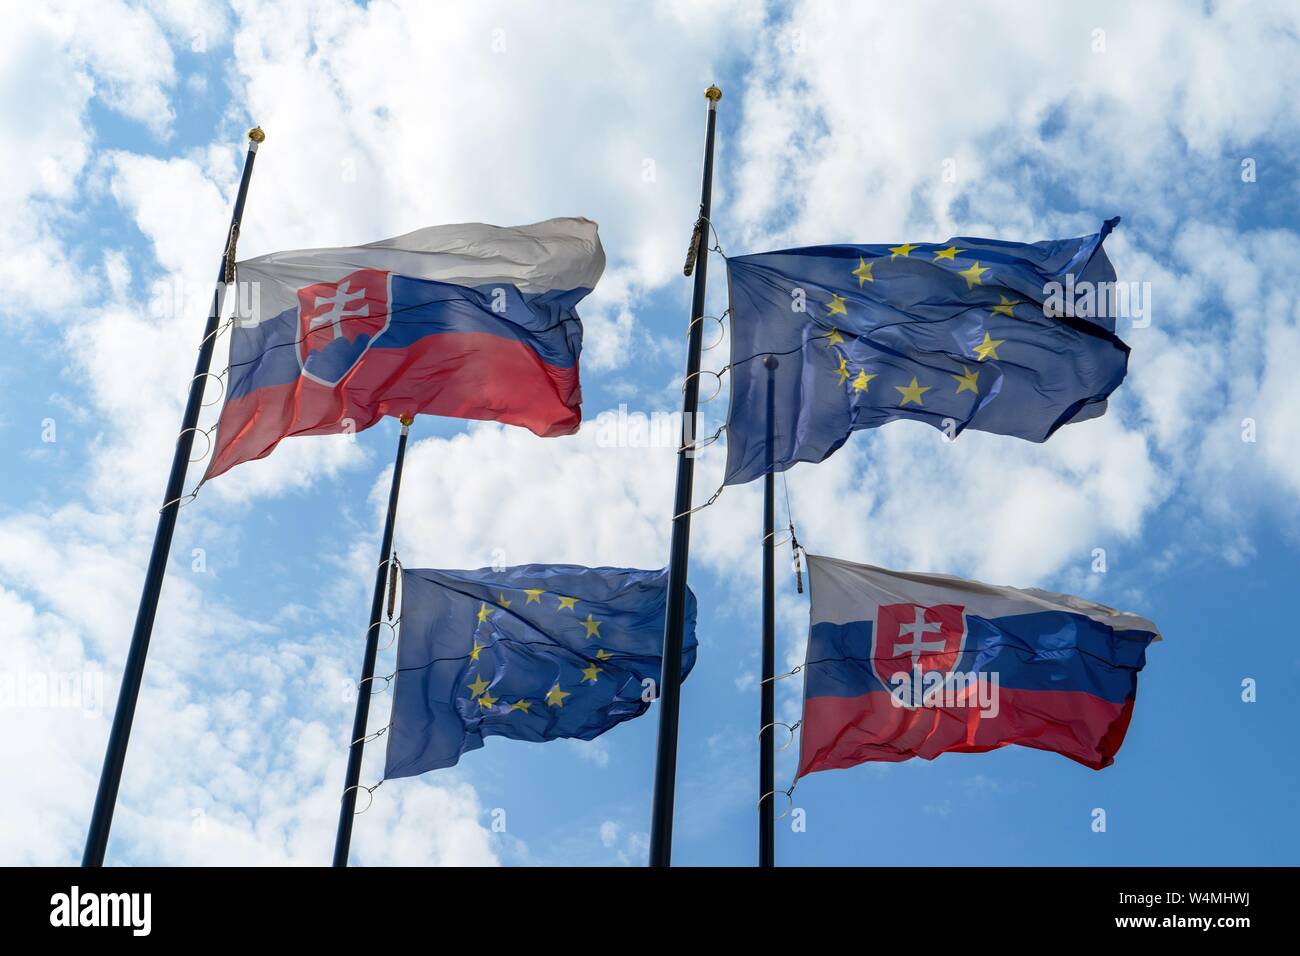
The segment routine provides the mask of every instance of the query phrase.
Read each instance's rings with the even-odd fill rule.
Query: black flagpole
[[[704,92],[708,102],[706,136],[699,220],[685,271],[689,274],[692,261],[695,268],[683,406],[682,444],[679,449],[672,528],[662,672],[659,690],[659,723],[655,770],[649,864],[654,867],[670,866],[680,698],[680,676],[684,630],[696,427],[706,285],[706,275],[717,104],[723,94],[717,86],[711,86]]]
[[[265,139],[263,131],[256,126],[247,133],[249,143],[220,268],[174,455],[130,644],[82,860],[82,867],[100,867],[103,863],[155,617],[188,467],[227,284],[233,282],[235,249],[258,145]]]
[[[773,739],[774,735],[774,682],[775,568],[774,550],[775,520],[775,479],[773,467],[775,371],[780,363],[775,355],[768,355],[763,362],[768,371],[767,392],[767,469],[764,487],[764,528],[762,570],[763,579],[760,730],[759,866],[766,868],[775,866],[774,803],[775,799]]]
[[[378,641],[385,589],[390,572],[395,520],[409,427],[413,420],[411,416],[403,416],[395,461],[372,601],[369,627],[367,632],[361,677],[357,690],[358,695],[336,837],[333,861],[335,867],[347,867],[365,738],[367,733],[369,702],[378,646]]]

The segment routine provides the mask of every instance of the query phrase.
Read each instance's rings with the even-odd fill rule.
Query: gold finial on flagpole
[[[722,97],[722,92],[720,88],[715,85],[710,85],[706,90],[704,95],[712,104],[716,104]]]
[[[409,427],[413,422],[413,415],[406,414],[399,417],[400,424],[405,428]]]
[[[261,144],[265,139],[265,134],[260,126],[255,126],[249,130],[247,135],[248,139],[254,143]]]

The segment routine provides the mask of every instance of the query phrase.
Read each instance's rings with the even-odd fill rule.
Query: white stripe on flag
[[[478,223],[435,226],[361,246],[282,251],[238,262],[238,281],[259,283],[260,306],[257,320],[272,318],[297,304],[297,289],[319,282],[336,282],[344,276],[362,269],[381,270],[404,276],[465,286],[512,285],[524,293],[540,293],[555,290],[593,289],[604,271],[605,258],[596,223],[584,218],[557,218],[526,226],[501,227]]]
[[[1157,627],[1147,619],[1078,597],[1041,590],[988,585],[947,575],[894,571],[821,556],[808,555],[811,613],[811,624],[825,623],[842,624],[859,621],[874,621],[876,609],[880,604],[963,605],[968,613],[985,619],[1048,611],[1058,611],[1079,614],[1120,630],[1137,630],[1155,634],[1155,640],[1161,640]]]

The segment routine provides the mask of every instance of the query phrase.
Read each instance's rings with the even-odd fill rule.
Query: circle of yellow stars
[[[855,395],[868,392],[872,382],[880,373],[869,373],[863,368],[854,369],[849,366],[847,356],[840,353],[834,373],[840,386],[849,385]],[[924,407],[924,394],[936,386],[921,384],[914,375],[908,384],[891,386],[899,393],[899,408],[913,404]],[[960,366],[961,374],[948,373],[956,384],[955,395],[967,392],[980,396],[979,371]],[[982,341],[971,347],[977,362],[999,359],[998,348],[1005,343],[1005,339],[996,339],[986,330]],[[966,268],[955,272],[965,280],[967,289],[985,285],[991,269],[976,259]],[[857,267],[849,273],[857,279],[859,289],[876,280],[874,269],[877,262],[860,256]],[[949,262],[956,266],[958,256],[967,251],[950,243],[947,247],[928,250],[932,264]],[[829,301],[825,302],[826,318],[833,321],[836,316],[848,316],[848,300],[846,296],[831,292]],[[1022,304],[1022,300],[999,294],[999,303],[989,306],[990,314],[1016,318],[1015,307]],[[904,243],[897,246],[887,247],[890,261],[900,258],[909,258],[921,248],[920,244]],[[845,345],[844,333],[833,324],[828,332],[821,336],[831,350]]]
[[[491,694],[491,684],[480,675],[475,675],[475,679],[466,684],[470,699],[477,702],[483,712],[491,712],[502,700]],[[579,685],[595,685],[604,671],[600,664],[611,659],[614,655],[601,646],[594,649],[594,660],[589,659],[586,667],[581,668]],[[505,591],[499,591],[493,607],[486,601],[481,601],[475,616],[478,625],[487,623],[496,609],[507,610],[516,602],[506,597]],[[543,696],[544,707],[562,709],[573,692],[564,690],[557,681]],[[576,623],[583,628],[586,640],[601,639],[601,622],[589,611],[585,619],[577,618]],[[507,715],[518,713],[529,714],[533,705],[539,702],[526,698],[521,698],[508,702],[503,713]],[[577,615],[577,598],[551,593],[556,600],[555,611],[572,611]],[[545,589],[522,589],[524,605],[543,604],[542,598],[549,593]],[[476,634],[473,640],[467,659],[476,663],[480,661],[480,652],[490,645],[480,643]]]

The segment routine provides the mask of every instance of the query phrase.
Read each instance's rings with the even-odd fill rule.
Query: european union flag
[[[1113,304],[1116,275],[1101,246],[1118,217],[1090,236],[1028,244],[962,237],[942,243],[820,246],[729,258],[732,341],[732,395],[727,427],[728,453],[725,483],[737,485],[801,461],[821,462],[842,445],[851,432],[899,419],[924,420],[954,437],[965,427],[1042,442],[1063,424],[1103,414],[1107,397],[1125,377],[1129,348],[1116,336]],[[768,376],[773,382],[769,417]]]
[[[497,570],[404,570],[402,575],[401,632],[385,778],[408,776],[455,765],[463,753],[482,747],[486,736],[495,735],[536,742],[564,738],[594,739],[620,722],[645,713],[660,679],[667,582],[667,571],[535,564]],[[696,659],[696,598],[688,591],[681,679],[685,679]]]

